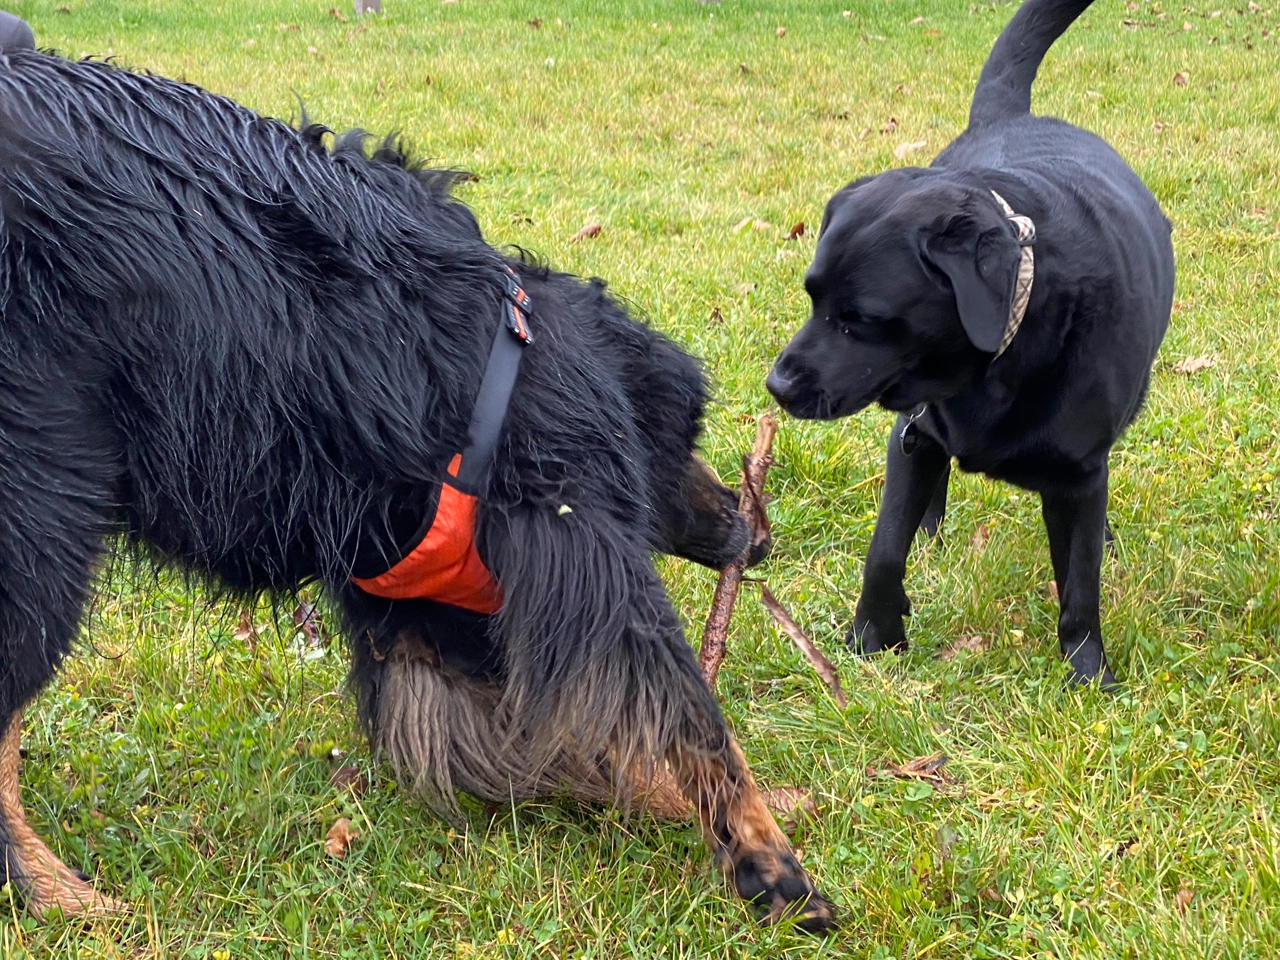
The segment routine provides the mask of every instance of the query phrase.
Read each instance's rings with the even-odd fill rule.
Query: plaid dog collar
[[[1036,237],[1035,223],[1028,217],[1016,214],[1004,198],[997,191],[991,190],[992,195],[1006,217],[1014,227],[1021,252],[1010,310],[1002,340],[992,360],[1001,356],[1009,346],[1021,325],[1028,305],[1034,274],[1034,254],[1032,246]]]

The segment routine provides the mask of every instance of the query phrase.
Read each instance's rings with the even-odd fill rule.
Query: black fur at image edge
[[[34,909],[97,910],[105,901],[67,873],[27,827],[16,798],[20,714],[70,651],[103,555],[121,538],[236,595],[290,591],[319,580],[340,610],[352,653],[351,683],[373,745],[442,809],[456,787],[499,801],[553,791],[642,795],[657,778],[672,778],[741,893],[777,920],[795,916],[805,929],[828,930],[833,909],[813,888],[765,807],[701,674],[651,560],[656,549],[719,566],[747,543],[733,494],[712,480],[693,455],[707,390],[696,362],[668,340],[630,318],[603,287],[500,255],[484,242],[472,213],[448,196],[453,174],[416,168],[388,143],[367,157],[362,133],[335,138],[317,124],[299,131],[187,84],[19,49],[0,55],[0,703],[9,766],[0,771],[0,865]],[[433,508],[448,457],[465,446],[472,401],[502,313],[506,268],[515,269],[532,301],[536,340],[527,347],[476,519],[476,546],[504,592],[501,611],[489,618],[423,601],[381,601],[348,583],[358,566],[390,567]]]

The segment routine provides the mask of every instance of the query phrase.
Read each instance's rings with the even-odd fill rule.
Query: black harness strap
[[[508,267],[504,276],[505,288],[504,317],[497,330],[479,389],[476,396],[469,428],[469,443],[462,453],[458,475],[446,482],[463,493],[479,495],[479,486],[491,462],[508,409],[523,350],[534,341],[527,322],[532,306],[515,273]]]

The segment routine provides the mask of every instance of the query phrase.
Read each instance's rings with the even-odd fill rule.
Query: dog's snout
[[[785,405],[794,398],[797,391],[798,379],[788,368],[789,366],[784,355],[777,360],[766,378],[766,388],[780,404]]]

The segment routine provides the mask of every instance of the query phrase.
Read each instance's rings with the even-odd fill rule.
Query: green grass
[[[1102,571],[1108,650],[1126,686],[1119,696],[1063,691],[1049,561],[1035,497],[972,476],[954,480],[944,542],[915,552],[906,583],[915,605],[909,655],[858,662],[841,645],[877,505],[888,415],[876,409],[834,424],[783,423],[771,482],[777,551],[762,575],[840,667],[852,706],[842,713],[750,595],[743,595],[719,692],[760,780],[812,789],[821,813],[797,838],[806,867],[845,910],[842,933],[826,943],[756,927],[719,880],[693,830],[556,805],[471,810],[464,830],[439,823],[374,766],[355,729],[338,641],[319,659],[300,660],[288,617],[257,610],[266,629],[256,652],[234,639],[235,614],[178,585],[129,574],[105,584],[80,653],[28,714],[25,794],[35,825],[61,855],[136,908],[114,923],[34,925],[0,901],[0,955],[7,957],[874,957],[1268,957],[1280,940],[1280,533],[1278,514],[1280,135],[1280,8],[1101,0],[1049,56],[1037,88],[1037,108],[1088,127],[1110,140],[1146,179],[1174,222],[1180,272],[1176,309],[1144,413],[1112,456],[1112,520],[1119,550]],[[9,0],[45,44],[191,80],[269,114],[297,115],[297,98],[329,126],[402,131],[418,151],[481,177],[460,189],[494,243],[527,246],[562,268],[606,277],[640,314],[703,357],[719,388],[705,441],[710,460],[729,477],[767,400],[763,373],[807,311],[800,281],[814,240],[781,241],[791,222],[817,223],[826,197],[851,178],[893,166],[898,143],[928,141],[911,159],[923,163],[962,129],[976,72],[1013,6],[943,0],[588,2],[385,0],[386,15],[360,24],[330,16],[328,0],[205,3]],[[867,780],[864,768],[943,749],[968,793],[957,800],[899,781]],[[714,583],[709,572],[663,560],[673,598],[696,635]],[[328,786],[332,747],[375,777],[357,803]],[[344,862],[322,856],[322,836],[338,815],[352,816],[362,833]],[[992,641],[989,652],[937,659],[952,640],[977,633]],[[1217,365],[1190,378],[1172,370],[1177,359],[1210,353]],[[586,221],[605,225],[598,239],[568,243]],[[1184,916],[1174,902],[1180,888],[1195,892]],[[991,534],[982,552],[970,540],[981,523]],[[775,229],[734,231],[749,216]]]

